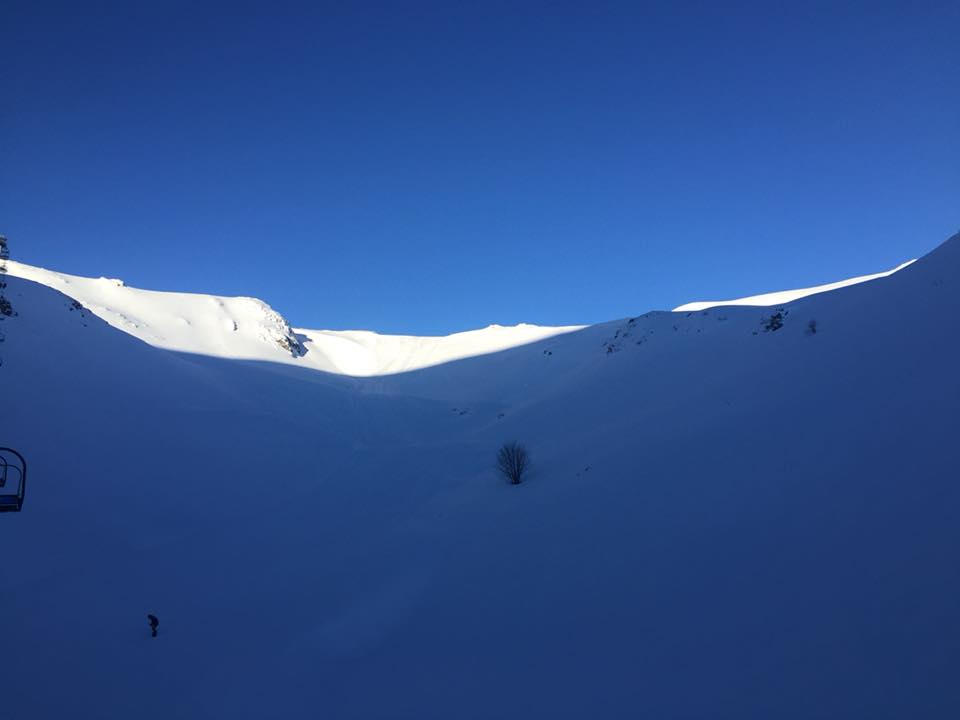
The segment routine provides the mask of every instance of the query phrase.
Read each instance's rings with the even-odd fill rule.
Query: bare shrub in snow
[[[522,478],[529,466],[529,456],[527,451],[523,445],[517,442],[513,441],[504,444],[499,450],[497,457],[497,469],[513,484],[520,484]]]

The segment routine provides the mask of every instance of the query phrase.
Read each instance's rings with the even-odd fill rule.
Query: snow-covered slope
[[[157,292],[126,287],[122,280],[107,278],[92,279],[54,272],[8,260],[8,275],[27,279],[57,289],[112,326],[157,347],[220,357],[279,360],[284,357],[296,357],[303,354],[297,339],[283,317],[262,301],[250,297],[227,298],[200,294]]]
[[[889,271],[856,277],[823,285],[791,290],[781,291],[723,301],[697,301],[684,304],[674,309],[675,312],[697,311],[719,306],[737,305],[754,306],[769,306],[787,303],[809,296],[889,276],[912,264],[916,260],[910,260]]]
[[[316,369],[356,376],[373,376],[406,372],[469,357],[488,354],[523,345],[582,329],[582,326],[548,327],[526,324],[513,326],[492,325],[482,329],[435,337],[384,335],[368,331],[342,331],[298,329],[304,340],[303,344],[308,351],[308,360]]]
[[[440,337],[382,335],[375,332],[292,329],[285,319],[262,300],[248,297],[229,298],[202,294],[159,292],[127,287],[121,279],[85,278],[9,261],[8,274],[58,289],[109,324],[157,347],[218,357],[288,363],[334,373],[356,376],[371,376],[405,372],[478,355],[486,354],[580,330],[585,326],[546,327],[524,324],[512,327],[492,325],[487,328]],[[914,262],[909,261],[889,271],[852,278],[825,285],[723,301],[691,302],[675,308],[674,312],[698,311],[722,305],[770,306],[783,304],[812,295],[889,276]]]
[[[513,327],[491,326],[485,329],[438,337],[392,336],[363,331],[343,331],[292,329],[284,318],[263,301],[248,297],[222,297],[200,294],[160,292],[127,287],[121,280],[104,278],[94,279],[79,277],[8,261],[9,275],[34,281],[62,292],[114,327],[157,347],[218,357],[288,363],[323,371],[359,376],[378,375],[408,371],[466,357],[493,352],[579,329],[579,326],[551,328],[523,324]]]
[[[428,367],[365,378],[320,371],[301,362],[316,351],[357,370],[348,353],[315,347],[298,359],[280,349],[238,363],[218,347],[169,349],[146,343],[72,304],[71,290],[12,276],[6,292],[18,314],[0,322],[0,444],[19,448],[30,461],[31,484],[22,514],[0,516],[1,718],[661,718],[960,717],[960,626],[954,621],[960,592],[956,414],[960,401],[960,341],[951,321],[960,311],[960,235],[894,275],[771,307],[730,307],[639,315]],[[490,467],[499,443],[516,438],[527,444],[535,465],[526,483],[510,487]],[[389,348],[365,367],[391,373]],[[398,368],[423,362],[426,350],[414,348]],[[160,617],[160,637],[150,639],[146,613]],[[247,343],[262,342],[252,324]]]

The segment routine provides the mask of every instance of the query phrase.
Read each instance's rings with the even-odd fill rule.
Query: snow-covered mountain
[[[127,287],[121,279],[88,279],[8,261],[8,274],[45,285],[60,291],[112,326],[157,347],[218,357],[288,363],[311,369],[356,376],[378,375],[409,371],[471,356],[493,352],[579,329],[583,326],[551,328],[523,324],[513,327],[491,326],[481,330],[459,333],[444,337],[419,337],[382,335],[366,331],[344,331],[292,329],[285,319],[262,300],[248,297],[233,298],[199,294],[149,291]]]
[[[5,683],[0,718],[583,718],[958,717],[960,629],[954,618],[960,594],[956,414],[960,401],[960,344],[953,319],[960,310],[960,235],[889,276],[762,307],[745,304],[652,313],[585,328],[494,327],[439,339],[295,329],[260,300],[131,290],[117,281],[77,278],[9,262],[7,295],[17,314],[0,322],[0,444],[19,448],[30,461],[30,484],[23,513],[0,516],[0,675]],[[510,487],[492,469],[496,449],[511,438],[528,445],[534,468],[524,484]],[[160,637],[150,639],[146,613],[160,617]]]

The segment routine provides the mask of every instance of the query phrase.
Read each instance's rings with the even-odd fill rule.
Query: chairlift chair
[[[0,512],[19,512],[22,508],[25,493],[26,471],[26,461],[21,454],[10,448],[0,447]]]

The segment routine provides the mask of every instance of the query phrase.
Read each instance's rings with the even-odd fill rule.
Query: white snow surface
[[[804,288],[774,292],[724,301],[697,301],[684,304],[674,308],[674,312],[698,311],[714,307],[735,305],[744,306],[770,306],[788,303],[812,295],[830,291],[889,276],[912,264],[916,260],[909,260],[888,271],[855,277],[840,281],[822,285]]]
[[[159,348],[226,358],[281,362],[329,372],[357,376],[368,376],[404,372],[472,356],[494,352],[577,330],[583,326],[546,327],[524,324],[511,327],[492,325],[486,328],[439,337],[384,335],[368,331],[349,331],[292,329],[283,317],[262,300],[249,297],[224,297],[202,294],[162,292],[132,288],[117,279],[80,277],[8,261],[8,272],[12,276],[31,280],[63,292],[112,326]],[[299,341],[304,352],[292,352],[288,348]]]
[[[280,346],[287,325],[257,301],[125,290],[115,282],[39,275],[14,264],[5,293],[17,314],[0,320],[0,445],[18,448],[30,463],[24,511],[0,515],[0,718],[362,719],[707,718],[755,720],[958,718],[960,711],[956,674],[960,665],[957,410],[960,405],[960,234],[894,275],[776,305],[651,313],[535,339],[536,330],[490,329],[446,345],[349,333],[310,333],[301,358]],[[492,468],[496,449],[510,439],[526,444],[532,469],[521,485],[511,486]],[[159,637],[150,638],[147,612],[159,617]],[[306,363],[316,353],[330,368]]]

